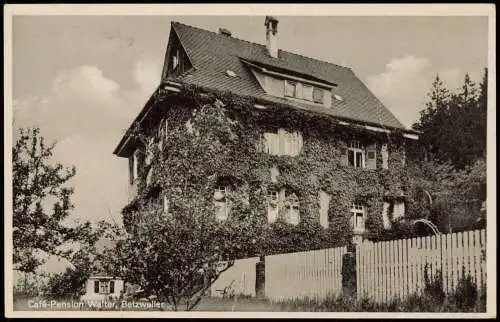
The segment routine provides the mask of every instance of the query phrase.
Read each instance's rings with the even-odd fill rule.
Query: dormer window
[[[285,80],[285,96],[288,97],[296,98],[297,96],[297,83],[295,82]]]
[[[313,101],[316,103],[323,104],[324,102],[324,90],[316,87],[314,87],[312,95],[313,95]]]
[[[285,87],[284,92],[284,96],[291,98],[298,99],[319,104],[325,104],[325,89],[318,87],[305,83],[298,82],[292,81],[285,79],[284,81]]]
[[[313,88],[315,87],[308,85],[304,84],[303,87],[303,99],[310,101],[313,101]]]

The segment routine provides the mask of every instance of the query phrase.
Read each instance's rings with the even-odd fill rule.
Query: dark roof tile
[[[347,119],[396,128],[406,129],[396,118],[377,98],[355,74],[351,69],[323,61],[279,50],[278,59],[269,56],[264,45],[257,44],[176,22],[172,22],[172,26],[194,67],[191,71],[176,78],[176,80],[190,84],[212,88],[222,91],[230,91],[236,94],[264,99],[274,102],[283,102],[296,107]],[[333,92],[344,98],[342,102],[332,99],[332,108],[323,108],[304,103],[295,102],[267,95],[249,70],[240,58],[250,61],[268,65],[325,80],[338,85]],[[227,69],[233,71],[237,77],[231,77],[226,74]]]

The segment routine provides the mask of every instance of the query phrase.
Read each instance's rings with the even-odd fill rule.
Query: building
[[[81,295],[81,300],[94,300],[98,301],[105,300],[118,299],[124,291],[124,282],[121,278],[114,276],[110,276],[103,274],[96,274],[98,275],[93,275],[88,278],[85,285],[85,294]]]
[[[279,48],[278,35],[278,18],[267,16],[264,23],[265,45],[237,39],[229,30],[221,28],[218,33],[172,22],[160,85],[133,122],[148,130],[149,143],[140,143],[127,131],[113,153],[119,157],[129,159],[130,201],[138,198],[137,189],[141,179],[147,186],[154,176],[149,170],[148,146],[156,141],[161,147],[172,128],[186,125],[186,131],[191,131],[189,107],[196,101],[189,98],[189,89],[196,88],[199,100],[209,93],[217,95],[217,102],[224,106],[236,106],[241,99],[242,113],[246,113],[241,122],[248,120],[249,130],[258,133],[256,153],[264,155],[264,160],[257,166],[266,173],[261,183],[266,187],[267,222],[272,222],[280,218],[293,225],[298,225],[305,217],[313,218],[326,228],[337,225],[337,217],[348,217],[352,228],[358,239],[370,230],[389,229],[393,220],[404,215],[405,195],[404,172],[407,146],[418,139],[418,133],[405,128],[349,68],[287,52]],[[216,206],[216,217],[227,220],[230,208],[225,197],[229,192],[228,185],[223,182],[214,186],[213,201]],[[186,108],[183,118],[173,118],[173,106]],[[168,197],[161,199],[168,212]],[[249,115],[261,115],[250,122]]]

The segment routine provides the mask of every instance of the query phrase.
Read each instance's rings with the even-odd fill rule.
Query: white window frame
[[[357,203],[352,203],[350,211],[351,217],[351,225],[353,229],[354,232],[364,232],[365,230],[366,212],[366,208],[363,204]],[[359,217],[361,217],[361,220],[359,220]]]
[[[300,206],[300,202],[295,192],[291,191],[289,195],[285,189],[283,189],[283,190],[283,194],[284,200],[289,202],[290,206],[286,214],[286,216],[285,221],[291,224],[296,225],[300,222],[300,215],[299,210]],[[294,214],[296,215],[292,217],[293,213]]]
[[[365,155],[366,149],[364,145],[363,145],[358,141],[351,141],[348,146],[347,149],[347,155],[348,161],[347,159],[349,166],[356,168],[365,168],[366,166],[366,159]],[[349,159],[349,151],[352,151],[353,155],[353,163],[351,166]],[[361,163],[360,161],[361,166],[357,166],[358,152],[361,156]]]
[[[228,186],[220,185],[219,185],[215,187],[213,199],[214,199],[214,203],[217,209],[216,210],[216,219],[222,221],[223,221],[227,219],[229,215],[229,210],[227,196],[229,191]],[[224,208],[224,213],[221,215],[218,208],[222,203]],[[216,198],[216,194],[222,194],[222,198]]]
[[[289,207],[285,213],[281,213],[285,217],[281,219],[290,224],[295,225],[299,224],[300,220],[300,202],[295,192],[291,191],[289,195],[285,188],[278,190],[270,188],[267,192],[266,199],[268,211],[268,222],[271,223],[277,220],[280,215],[280,212],[285,208],[285,202],[289,201]]]
[[[98,281],[99,285],[99,293],[97,294],[110,294],[111,292],[111,281],[109,280],[100,280]]]
[[[270,223],[275,222],[279,214],[280,204],[280,193],[278,190],[274,189],[268,189],[266,199],[268,210],[268,222]]]
[[[303,143],[302,134],[297,131],[293,132],[289,132],[281,128],[280,128],[275,132],[266,132],[261,135],[263,151],[264,152],[271,155],[286,155],[295,156],[299,154],[302,149]]]

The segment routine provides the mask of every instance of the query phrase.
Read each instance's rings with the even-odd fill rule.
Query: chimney
[[[230,37],[232,34],[230,30],[223,28],[219,28],[219,34],[220,34]]]
[[[267,51],[271,57],[277,58],[278,57],[277,34],[277,29],[278,21],[275,17],[271,16],[266,16],[265,22],[266,30],[266,45]]]

